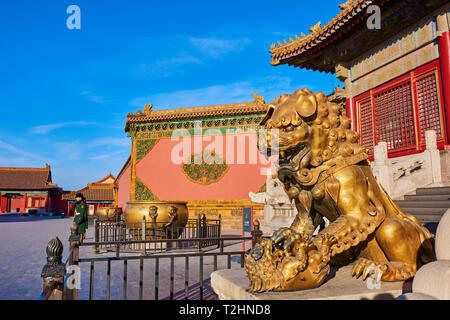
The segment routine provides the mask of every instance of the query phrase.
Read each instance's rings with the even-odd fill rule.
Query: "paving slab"
[[[37,299],[41,293],[42,287],[42,279],[40,275],[43,267],[46,263],[46,248],[47,244],[54,236],[58,236],[64,247],[63,258],[69,247],[68,240],[70,233],[70,228],[73,218],[50,217],[22,216],[14,215],[0,216],[0,300],[10,299],[14,300]]]

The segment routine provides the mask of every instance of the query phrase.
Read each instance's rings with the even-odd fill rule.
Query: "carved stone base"
[[[290,225],[294,219],[297,213],[295,206],[288,204],[281,205],[264,205],[264,221],[265,223],[262,230],[265,234],[272,235],[274,231],[279,229]]]
[[[337,269],[333,266],[330,274],[324,284],[317,288],[287,292],[277,292],[251,293],[246,290],[249,286],[249,281],[244,269],[228,269],[215,271],[211,275],[211,285],[220,300],[348,300],[377,299],[388,300],[393,299],[405,293],[411,292],[412,281],[386,282],[380,282],[381,289],[369,289],[366,283],[360,279],[351,278],[351,265]]]

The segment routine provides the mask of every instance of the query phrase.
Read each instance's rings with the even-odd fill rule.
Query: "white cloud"
[[[84,146],[78,141],[73,141],[75,142],[58,142],[54,143],[55,148],[55,152],[61,157],[67,160],[71,160],[72,161],[81,159],[82,153],[81,151],[84,150]]]
[[[176,73],[184,72],[180,66],[189,65],[200,65],[204,63],[198,58],[191,55],[183,54],[179,54],[175,56],[170,58],[160,60],[150,63],[143,63],[139,65],[135,68],[135,75],[150,75],[160,77],[168,77]]]
[[[96,161],[104,160],[112,157],[116,155],[122,154],[126,151],[122,150],[121,150],[119,151],[113,152],[99,155],[95,156],[89,158],[89,160]]]
[[[130,147],[130,139],[128,138],[99,138],[94,140],[90,143],[90,147],[105,146],[125,147]]]
[[[85,90],[81,92],[82,95],[86,97],[91,101],[95,103],[105,103],[109,101],[105,98],[101,96],[97,95],[96,94],[89,90]]]
[[[164,38],[164,43],[156,50],[158,56],[150,60],[151,55],[147,56],[144,60],[134,65],[132,73],[136,76],[150,76],[158,78],[165,78],[185,73],[189,71],[186,67],[193,66],[207,65],[202,61],[206,58],[217,58],[221,57],[225,54],[232,52],[238,52],[244,50],[252,40],[246,38],[234,39],[221,39],[217,37],[193,37],[183,34],[174,34],[168,39]],[[166,45],[168,43],[182,43],[184,50],[190,51],[180,51],[180,46]],[[155,54],[154,49],[152,49],[152,53]]]
[[[140,107],[149,102],[159,109],[164,108],[170,108],[189,107],[221,104],[247,102],[253,101],[253,93],[257,93],[265,98],[266,103],[274,100],[274,98],[284,93],[288,94],[293,93],[296,89],[306,87],[303,85],[293,86],[289,77],[263,77],[241,81],[229,84],[217,85],[197,89],[158,93],[144,97],[134,99],[129,102],[130,106]]]
[[[47,134],[52,131],[61,128],[71,126],[83,126],[95,124],[95,122],[79,121],[75,121],[77,122],[63,122],[45,125],[31,127],[29,130],[30,135],[31,134],[43,134],[43,135]]]
[[[153,65],[153,67],[159,68],[163,68],[169,66],[175,66],[187,64],[202,64],[201,60],[191,55],[181,54],[178,55],[164,60],[162,60],[156,61]]]
[[[10,144],[4,142],[0,140],[0,149],[2,149],[8,151],[26,158],[29,158],[30,160],[41,159],[41,160],[44,159],[40,156],[36,154],[30,152],[24,151]],[[7,157],[3,158],[6,159],[6,158]],[[22,159],[24,158],[19,158]],[[15,159],[18,160],[20,159]]]
[[[0,163],[2,163],[2,165],[7,164],[11,167],[20,166],[28,166],[31,160],[23,157],[6,157],[0,156]]]
[[[240,51],[244,50],[247,45],[252,41],[246,38],[231,40],[224,39],[220,39],[213,37],[204,38],[200,38],[190,37],[189,40],[191,44],[199,50],[208,55],[212,57],[217,58],[229,52]]]

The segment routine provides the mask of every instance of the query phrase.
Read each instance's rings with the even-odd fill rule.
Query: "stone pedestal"
[[[286,292],[275,292],[253,293],[248,292],[249,282],[244,269],[237,270],[233,269],[220,270],[216,271],[211,274],[211,286],[221,300],[350,300],[373,299],[393,299],[405,293],[411,292],[412,281],[386,282],[380,282],[380,289],[369,289],[365,281],[351,277],[352,264],[338,269],[333,266],[327,280],[318,288]]]
[[[250,192],[249,196],[254,203],[264,204],[264,222],[262,226],[262,231],[267,235],[272,235],[274,231],[278,230],[279,228],[289,226],[292,222],[297,214],[297,210],[294,204],[290,200],[283,188],[282,184],[278,178],[274,178],[269,174],[266,180],[266,191],[264,192],[256,193]]]
[[[450,300],[450,209],[448,209],[439,223],[436,234],[435,245],[436,256],[437,260],[424,265],[417,272],[414,278],[413,285],[413,293],[404,295],[398,298],[404,300],[412,300],[435,299]]]

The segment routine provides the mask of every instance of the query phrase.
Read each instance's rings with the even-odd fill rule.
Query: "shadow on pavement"
[[[23,216],[20,214],[0,214],[0,223],[4,223],[25,222],[30,222],[46,220],[62,219],[69,218],[66,216],[34,216],[36,215]]]

